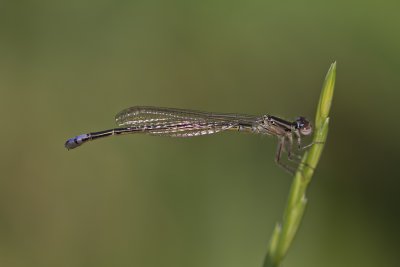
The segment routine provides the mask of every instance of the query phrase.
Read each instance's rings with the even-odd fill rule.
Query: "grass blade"
[[[303,155],[302,162],[299,166],[295,174],[291,187],[287,205],[284,213],[282,227],[278,224],[274,229],[267,254],[264,262],[263,267],[278,267],[286,255],[290,247],[299,227],[307,204],[306,191],[321,155],[327,138],[329,122],[329,114],[334,90],[336,75],[336,61],[330,67],[326,76],[323,86],[316,113],[315,124],[315,130],[313,139],[314,145]]]

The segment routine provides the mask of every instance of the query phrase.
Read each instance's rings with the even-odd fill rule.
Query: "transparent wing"
[[[150,107],[132,107],[119,112],[116,116],[116,121],[119,126],[124,127],[128,127],[140,131],[154,135],[160,135],[176,137],[188,137],[211,134],[231,129],[242,129],[246,128],[250,129],[257,117],[248,115],[238,114],[212,113],[191,110],[170,108]]]

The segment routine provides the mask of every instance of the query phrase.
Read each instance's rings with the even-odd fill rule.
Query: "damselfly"
[[[302,136],[309,136],[312,132],[312,127],[309,121],[303,117],[299,117],[292,122],[270,115],[255,116],[242,114],[218,113],[213,113],[184,109],[154,107],[136,106],[124,110],[118,113],[115,118],[117,123],[120,127],[108,130],[79,135],[66,141],[65,146],[68,149],[73,149],[89,141],[109,136],[136,133],[144,133],[152,135],[175,137],[191,137],[212,134],[224,131],[240,131],[266,135],[273,135],[278,137],[278,144],[275,159],[277,163],[288,171],[293,172],[292,168],[280,161],[282,154],[285,150],[289,160],[294,160],[296,155],[293,153],[294,141],[296,141],[299,151],[302,147]]]

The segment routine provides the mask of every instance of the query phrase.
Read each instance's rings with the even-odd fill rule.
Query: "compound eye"
[[[303,135],[310,135],[312,132],[312,127],[310,123],[307,119],[303,117],[299,117],[296,121],[297,127],[296,127],[302,136]]]

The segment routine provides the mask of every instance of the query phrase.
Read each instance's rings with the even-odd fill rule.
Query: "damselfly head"
[[[304,117],[298,117],[295,122],[295,127],[298,131],[299,129],[300,134],[306,136],[311,134],[312,132],[312,126],[310,122]]]

